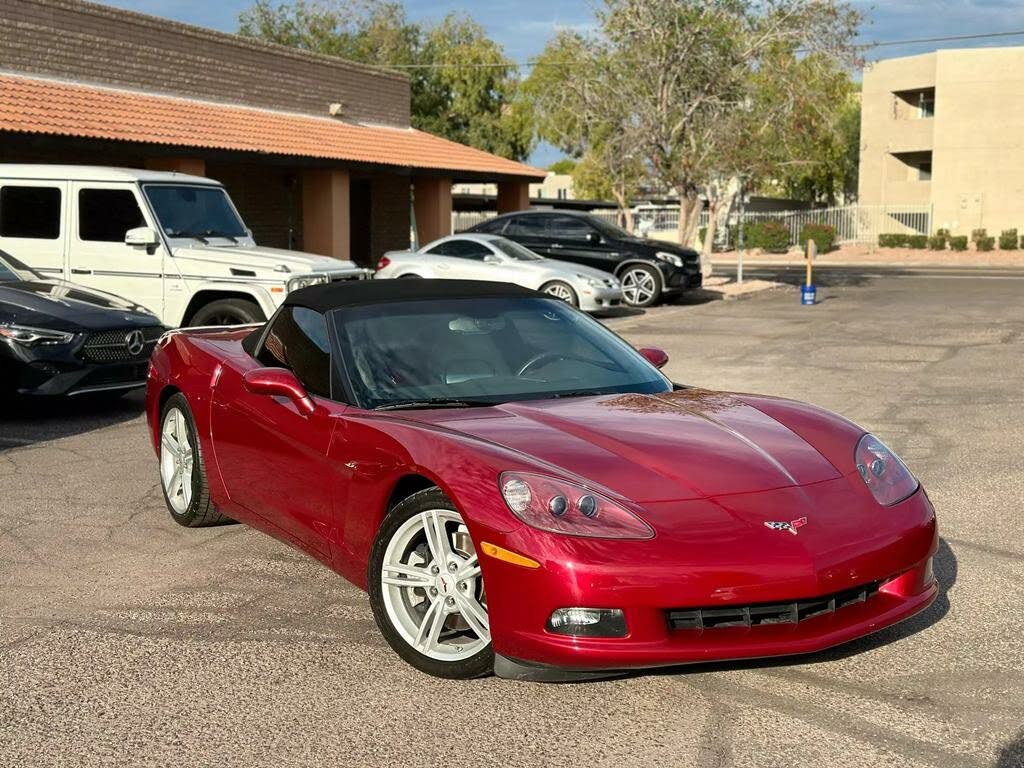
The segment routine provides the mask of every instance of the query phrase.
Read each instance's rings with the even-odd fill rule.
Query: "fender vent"
[[[797,624],[820,615],[830,614],[849,606],[864,603],[878,592],[879,582],[871,583],[833,594],[786,603],[767,603],[709,608],[683,609],[670,609],[665,613],[671,630],[699,630],[732,627],[752,627],[774,624]]]

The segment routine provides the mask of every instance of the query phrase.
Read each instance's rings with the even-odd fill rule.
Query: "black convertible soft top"
[[[286,297],[284,305],[305,307],[323,313],[344,307],[406,301],[475,298],[552,298],[546,294],[511,283],[460,280],[410,279],[388,279],[380,280],[340,281],[312,286],[294,291]]]

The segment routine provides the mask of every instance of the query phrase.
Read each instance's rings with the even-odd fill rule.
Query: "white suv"
[[[373,273],[346,261],[306,253],[257,246],[222,185],[213,180],[176,173],[98,167],[0,164],[0,247],[38,271],[126,298],[152,311],[167,326],[255,323],[269,317],[290,291],[320,282],[367,278]]]

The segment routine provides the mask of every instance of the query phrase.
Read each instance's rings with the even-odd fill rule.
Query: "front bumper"
[[[523,527],[505,535],[498,545],[529,556],[542,564],[537,570],[483,558],[494,650],[511,676],[552,680],[552,669],[580,673],[608,672],[714,661],[802,654],[819,651],[878,631],[922,611],[934,601],[938,590],[930,564],[938,543],[934,514],[922,490],[893,509],[908,521],[904,530],[854,547],[840,538],[830,551],[813,552],[796,537],[769,531],[754,545],[707,545],[719,554],[701,555],[701,547],[693,550],[695,561],[690,565],[686,546],[656,539],[645,542],[556,541],[557,537]],[[672,628],[669,612],[686,609],[749,606],[830,596],[869,583],[878,585],[878,591],[865,599],[791,623],[774,623],[755,626],[711,626],[699,629]],[[552,633],[544,627],[554,609],[575,606],[624,610],[628,635],[618,638],[571,637]],[[755,528],[747,539],[760,538]],[[538,670],[536,678],[522,671]],[[663,539],[677,539],[676,531]]]
[[[703,275],[699,263],[695,263],[692,265],[688,264],[682,268],[673,268],[667,272],[663,271],[664,279],[665,291],[670,293],[680,291],[700,288],[703,283]]]
[[[621,305],[623,300],[621,288],[613,288],[605,287],[597,288],[588,285],[578,288],[579,308],[584,311],[597,311],[607,309]]]

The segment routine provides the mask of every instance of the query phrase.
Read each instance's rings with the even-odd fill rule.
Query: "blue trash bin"
[[[812,284],[801,284],[801,304],[804,305],[811,306],[816,304],[816,286]]]

